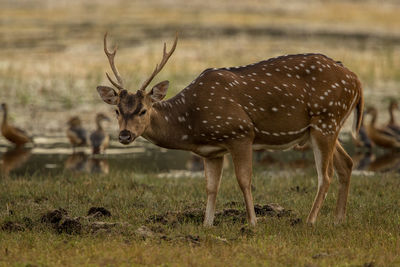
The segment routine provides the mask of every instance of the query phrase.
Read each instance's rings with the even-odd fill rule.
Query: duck
[[[389,105],[389,112],[390,118],[388,123],[386,127],[392,131],[398,136],[400,137],[400,125],[397,124],[395,120],[394,114],[394,110],[400,110],[399,106],[396,100],[391,100],[390,104]]]
[[[67,125],[69,126],[66,133],[69,140],[74,150],[77,147],[79,147],[87,145],[87,134],[86,130],[82,127],[82,123],[79,117],[77,116],[73,116],[68,120]]]
[[[109,117],[102,113],[98,113],[96,116],[95,120],[97,129],[90,134],[90,140],[92,148],[92,153],[94,154],[98,154],[103,153],[108,146],[109,144],[109,136],[104,130],[102,126],[102,122],[105,121],[110,121]]]
[[[26,144],[30,142],[32,142],[32,138],[23,130],[19,128],[13,126],[8,123],[8,107],[6,103],[2,103],[1,105],[1,109],[3,112],[3,120],[1,126],[1,132],[4,137],[18,148],[22,147]]]
[[[376,108],[371,106],[372,107],[368,107],[365,113],[371,115],[371,119],[369,125],[367,125],[366,130],[368,136],[372,141],[372,142],[381,147],[391,149],[400,148],[400,140],[398,140],[395,134],[391,131],[386,128],[380,128],[376,127],[377,115],[377,110]]]

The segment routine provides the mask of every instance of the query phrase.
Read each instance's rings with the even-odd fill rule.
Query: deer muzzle
[[[136,136],[131,132],[127,130],[122,130],[119,134],[119,142],[126,145],[129,144],[135,140]]]

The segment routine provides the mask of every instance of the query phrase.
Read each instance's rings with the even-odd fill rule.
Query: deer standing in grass
[[[129,144],[140,136],[159,146],[166,148],[192,151],[204,158],[207,198],[204,225],[211,226],[214,219],[216,200],[222,173],[223,155],[227,153],[231,154],[237,179],[244,196],[249,224],[256,225],[256,217],[254,209],[251,189],[252,169],[252,152],[253,148],[287,149],[295,145],[310,142],[313,149],[318,177],[318,190],[311,210],[308,216],[307,223],[314,224],[327,192],[335,169],[340,182],[335,218],[336,223],[344,220],[353,161],[338,141],[338,133],[352,110],[356,110],[353,128],[353,135],[359,130],[363,108],[363,96],[361,84],[356,75],[341,64],[321,54],[305,54],[281,56],[245,66],[226,68],[217,68],[204,70],[194,81],[172,98],[163,101],[169,85],[169,81],[162,81],[146,93],[145,89],[164,66],[176,48],[177,36],[170,51],[166,51],[165,43],[162,61],[156,67],[151,75],[135,93],[128,92],[114,63],[116,48],[111,53],[107,47],[107,33],[104,37],[104,49],[117,82],[106,73],[108,78],[118,91],[106,86],[98,86],[97,90],[104,102],[115,106],[120,129],[119,140],[122,144]]]

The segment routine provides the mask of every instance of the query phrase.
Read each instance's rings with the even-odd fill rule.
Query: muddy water
[[[128,146],[123,146],[116,142],[112,142],[106,153],[102,155],[92,156],[89,147],[72,150],[65,137],[61,136],[47,136],[45,137],[35,137],[35,146],[30,148],[14,149],[2,140],[0,144],[0,167],[2,176],[12,176],[40,174],[55,174],[65,172],[102,174],[117,170],[150,173],[156,173],[161,177],[170,177],[191,176],[202,177],[202,160],[189,152],[174,150],[168,150],[156,147],[144,140],[139,140]],[[370,152],[355,149],[349,139],[345,136],[342,140],[346,149],[352,156],[355,163],[355,173],[372,174],[376,172],[400,172],[400,153],[380,150],[374,150]],[[254,165],[258,168],[288,170],[302,168],[313,168],[313,155],[310,148],[303,151],[284,151],[268,152],[264,151],[254,152]],[[227,169],[231,165],[227,159]]]

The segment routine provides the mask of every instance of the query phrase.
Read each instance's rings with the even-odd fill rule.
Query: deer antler
[[[109,80],[114,86],[120,90],[124,89],[123,81],[114,63],[114,58],[116,54],[117,49],[117,45],[110,53],[107,48],[107,31],[104,36],[104,51],[107,57],[111,67],[116,79],[117,79],[117,82],[113,81],[107,72],[106,71],[106,75]]]
[[[147,86],[149,85],[152,80],[162,69],[167,62],[168,60],[175,50],[177,44],[178,38],[178,33],[176,33],[175,39],[173,45],[171,49],[167,54],[166,49],[166,43],[164,43],[163,56],[163,57],[160,63],[156,65],[156,66],[153,72],[149,78],[143,83],[140,89],[140,90],[144,91]]]

